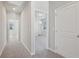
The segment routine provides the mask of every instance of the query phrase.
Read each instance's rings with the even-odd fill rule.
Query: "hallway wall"
[[[31,54],[31,5],[29,1],[25,6],[25,7],[21,14],[21,22],[20,20],[21,26],[21,35],[20,38],[21,36],[21,41],[23,44]]]
[[[7,29],[6,31],[6,12],[5,8],[2,3],[1,1],[0,3],[0,55],[1,55],[3,50],[6,43],[6,37],[7,39],[6,33]]]
[[[51,2],[50,0],[49,5],[49,49],[53,50],[51,51],[55,50],[55,11],[54,2]]]

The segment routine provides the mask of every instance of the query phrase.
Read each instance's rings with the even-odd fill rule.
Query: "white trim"
[[[47,14],[48,12],[47,17],[47,50],[49,47],[49,19],[50,21],[49,16],[49,8],[48,10]],[[49,7],[49,2],[48,4],[48,9]]]
[[[1,57],[3,50],[4,52],[5,45],[6,47],[6,42],[5,42],[1,50],[0,55]]]
[[[29,49],[24,43],[22,40],[20,41],[22,44],[30,54],[31,56],[35,54],[33,53],[29,50]]]
[[[34,26],[34,22],[35,16],[34,18],[35,12],[33,12],[34,10],[33,6],[33,2],[31,2],[31,19],[32,17],[31,22],[31,45],[32,55],[35,55],[35,44],[34,31],[33,32],[34,27],[32,26]]]
[[[57,52],[57,51],[50,48],[47,49],[52,52],[53,52],[62,56],[65,58],[65,56]]]
[[[56,51],[50,48],[47,49],[50,50],[52,52],[56,52]]]

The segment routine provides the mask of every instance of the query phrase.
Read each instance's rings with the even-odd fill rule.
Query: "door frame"
[[[9,30],[8,32],[9,28],[9,25],[8,20],[9,22],[8,17],[9,16],[6,16],[6,32],[7,39],[6,39],[8,43],[9,39]],[[20,27],[21,22],[20,19],[20,15],[18,13],[19,16],[17,17],[19,17],[18,21],[19,19],[18,23],[19,21],[18,26],[19,26],[18,29],[19,29],[18,32],[18,39],[20,42],[20,29],[21,25]],[[6,15],[8,14],[7,10],[6,12]]]
[[[47,41],[46,42],[47,46],[46,44],[46,49],[48,49],[49,43],[49,12],[39,9],[34,9],[34,24],[35,22],[35,11],[39,11],[45,13],[47,16],[47,40],[46,38]],[[34,55],[36,52],[36,47],[35,42],[36,44],[35,36],[34,39]]]

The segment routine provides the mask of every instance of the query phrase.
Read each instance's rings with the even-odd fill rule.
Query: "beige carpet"
[[[16,40],[12,40],[8,42],[1,56],[0,57],[1,58],[61,58],[63,57],[55,53],[48,50],[45,50],[36,52],[36,55],[31,56],[29,53],[21,43],[22,42],[20,42]]]

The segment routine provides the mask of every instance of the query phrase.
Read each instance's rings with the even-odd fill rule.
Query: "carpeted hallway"
[[[61,58],[63,57],[59,55],[48,50],[40,51],[37,52],[36,55],[31,56],[29,53],[21,43],[22,42],[20,42],[16,40],[11,41],[13,40],[10,41],[7,43],[5,48],[1,56],[0,57],[1,58]]]

